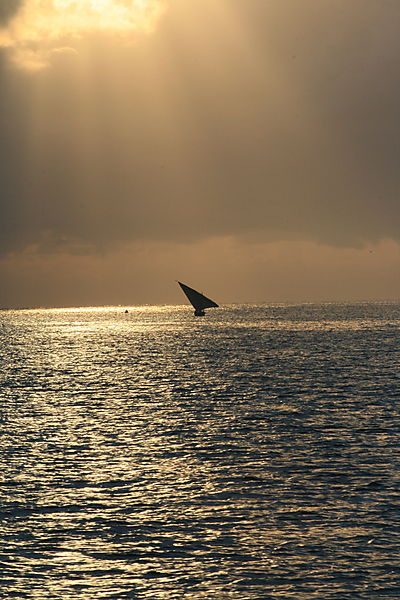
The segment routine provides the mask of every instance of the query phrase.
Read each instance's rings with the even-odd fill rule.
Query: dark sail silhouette
[[[219,305],[199,292],[180,282],[178,282],[183,292],[184,292],[188,299],[195,309],[195,316],[204,316],[205,312],[203,311],[207,308],[217,307]]]

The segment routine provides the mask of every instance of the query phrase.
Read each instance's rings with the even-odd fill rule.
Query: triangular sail
[[[207,308],[217,307],[219,305],[199,292],[180,282],[178,282],[181,288],[187,297],[190,302],[196,310],[201,311]]]

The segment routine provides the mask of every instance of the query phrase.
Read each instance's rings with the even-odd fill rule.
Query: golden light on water
[[[152,30],[164,7],[164,0],[27,0],[7,28],[0,33],[0,46],[10,47],[15,49],[14,59],[22,66],[32,69],[39,68],[46,65],[49,53],[60,50],[59,45],[64,49],[85,36],[99,33],[126,37],[138,32],[148,32]]]

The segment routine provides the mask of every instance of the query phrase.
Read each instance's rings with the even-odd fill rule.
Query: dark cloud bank
[[[87,247],[106,248],[116,243],[138,239],[188,241],[210,236],[233,235],[267,241],[294,238],[309,239],[332,245],[355,246],[385,238],[400,239],[399,202],[400,77],[398,67],[400,52],[400,3],[376,0],[277,2],[254,0],[228,2],[231,19],[222,21],[210,2],[174,2],[157,32],[130,49],[113,50],[107,41],[93,56],[85,93],[78,87],[74,73],[77,65],[61,58],[45,71],[35,75],[14,71],[2,60],[0,112],[1,248],[2,255],[35,243],[50,251],[69,243],[84,252]],[[32,102],[45,88],[47,97],[41,106],[40,132],[31,133]],[[4,24],[14,14],[21,2],[0,3],[0,21]],[[107,76],[117,59],[125,76],[111,84]],[[35,135],[42,141],[34,147]]]
[[[1,0],[0,7],[0,26],[6,26],[10,20],[14,17],[23,3],[23,0]]]

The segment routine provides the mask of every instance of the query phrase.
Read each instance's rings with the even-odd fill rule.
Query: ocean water
[[[399,304],[312,304],[304,305],[237,305],[208,311],[206,317],[195,319],[189,307],[131,307],[127,315],[122,308],[4,311],[0,312],[1,406],[0,471],[0,598],[26,599],[276,600],[391,599],[400,597],[399,393]]]

